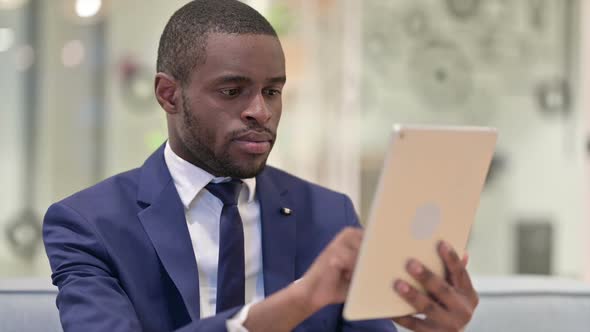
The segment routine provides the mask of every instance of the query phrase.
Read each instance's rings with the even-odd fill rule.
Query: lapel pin
[[[284,207],[280,209],[281,214],[282,214],[286,216],[290,216],[292,214],[292,210],[288,208]]]

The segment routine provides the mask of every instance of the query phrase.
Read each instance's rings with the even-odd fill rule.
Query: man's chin
[[[266,166],[266,158],[262,161],[228,165],[226,169],[228,175],[233,178],[238,178],[242,179],[255,177],[263,171]]]

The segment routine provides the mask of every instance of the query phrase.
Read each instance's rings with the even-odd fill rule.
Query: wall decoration
[[[29,206],[11,221],[8,222],[5,231],[8,242],[15,255],[28,261],[32,259],[36,253],[42,241],[41,237],[42,233],[41,228],[41,220]]]
[[[510,14],[515,11],[512,7],[515,1],[511,0],[485,0],[481,5],[479,11],[478,19],[476,22],[478,25],[493,26],[497,27],[505,24],[510,21]]]
[[[435,113],[443,109],[453,109],[452,121],[482,122],[501,117],[496,105],[507,104],[516,105],[523,110],[533,97],[538,111],[544,114],[559,111],[566,115],[571,112],[562,109],[572,107],[572,95],[563,89],[571,84],[572,59],[574,46],[571,40],[576,35],[573,27],[577,0],[446,0],[388,1],[368,0],[364,8],[365,21],[363,37],[364,49],[363,87],[367,106],[363,113],[374,116],[386,116],[391,120],[408,118],[414,121],[424,118],[428,119]],[[555,77],[566,80],[568,84],[539,82],[544,77]],[[385,115],[394,108],[395,114]]]
[[[430,34],[431,25],[427,12],[421,8],[417,7],[409,10],[408,11],[403,18],[403,24],[404,30],[408,36],[415,38],[424,38]]]
[[[515,33],[512,34],[504,28],[497,28],[495,27],[483,32],[477,40],[478,50],[478,59],[487,65],[503,68],[512,67],[523,65],[527,68],[527,62],[530,63],[536,55],[526,37],[522,37]]]
[[[560,115],[570,111],[571,101],[570,91],[567,80],[559,79],[540,81],[535,87],[534,94],[536,98],[538,109],[541,114],[548,115],[556,114]]]
[[[410,58],[410,62],[407,67],[410,71],[411,82],[415,94],[419,96],[421,100],[427,103],[433,111],[455,108],[466,103],[473,92],[473,69],[469,59],[461,50],[457,45],[451,42],[435,40],[420,46],[415,50]]]
[[[568,94],[566,86],[576,92],[574,71],[578,50],[577,11],[570,9],[579,7],[579,0],[420,0],[395,1],[366,0],[364,8],[363,57],[363,134],[361,182],[361,217],[366,219],[387,145],[383,143],[390,135],[392,123],[481,125],[497,127],[501,133],[495,157],[490,167],[474,233],[487,234],[485,239],[470,242],[470,250],[476,259],[487,262],[474,268],[487,273],[563,273],[563,262],[551,261],[555,245],[571,253],[572,244],[555,243],[554,232],[563,232],[563,225],[575,224],[577,205],[568,193],[556,191],[555,204],[533,204],[533,200],[545,201],[551,193],[552,183],[576,183],[577,172],[573,175],[567,162],[557,162],[561,147],[576,147],[578,125],[572,115],[576,96]],[[512,218],[515,210],[524,210],[542,217],[517,221],[526,224],[519,229]],[[374,47],[370,47],[376,33],[384,35],[383,31],[402,31],[394,38],[383,38]],[[489,245],[500,248],[495,254],[489,254]],[[543,189],[532,193],[529,184]],[[567,267],[580,265],[569,261]],[[590,156],[590,136],[587,149]],[[576,184],[571,191],[579,189]]]
[[[529,21],[532,28],[537,32],[542,32],[545,30],[547,23],[547,11],[548,5],[547,0],[528,0],[529,10],[530,14]]]
[[[463,20],[471,18],[477,15],[481,4],[481,0],[446,0],[446,4],[449,14],[456,19]]]
[[[380,62],[375,67],[387,66],[389,62],[403,54],[403,50],[402,45],[399,45],[400,38],[408,28],[416,30],[422,29],[421,24],[421,17],[424,13],[418,8],[413,7],[405,17],[400,17],[396,14],[395,7],[389,2],[380,2],[371,13],[371,19],[365,19],[363,26],[364,34],[363,41],[366,45],[365,52],[369,52],[364,56]],[[416,19],[416,14],[418,22],[408,22],[406,21]],[[419,26],[408,27],[407,24],[415,24]],[[389,56],[385,59],[380,56],[384,54]],[[410,31],[410,34],[415,34],[417,31]],[[393,26],[393,22],[400,23]]]

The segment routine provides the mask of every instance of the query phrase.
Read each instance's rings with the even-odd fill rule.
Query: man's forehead
[[[251,77],[238,74],[228,73],[221,73],[218,77],[214,78],[214,82],[218,84],[231,83],[253,83],[254,79]],[[278,76],[262,78],[264,82],[270,84],[286,84],[286,75],[280,75]]]
[[[275,36],[263,34],[241,33],[208,32],[205,37],[205,49],[220,47],[246,47],[252,44],[257,44],[260,46],[265,45],[269,48],[278,48],[282,50],[279,38]]]
[[[285,61],[282,48],[277,38],[269,35],[212,33],[207,40],[204,61],[195,68],[195,73],[206,76],[207,80],[259,80],[272,81],[276,83],[284,80],[285,74]]]

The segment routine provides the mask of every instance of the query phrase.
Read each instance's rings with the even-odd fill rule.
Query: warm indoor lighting
[[[8,50],[13,46],[15,39],[14,31],[12,29],[8,28],[0,28],[0,53]]]
[[[102,0],[76,0],[75,5],[75,11],[78,16],[84,18],[92,17],[96,15],[100,11],[102,4]]]

